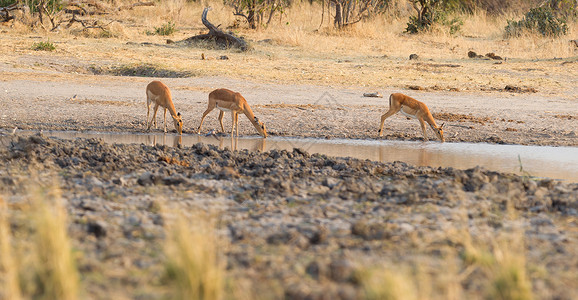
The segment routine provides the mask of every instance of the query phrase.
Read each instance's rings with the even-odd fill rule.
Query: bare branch
[[[230,34],[224,32],[214,25],[207,20],[207,12],[212,8],[208,7],[203,10],[201,19],[203,24],[209,29],[209,33],[195,36],[186,39],[181,42],[189,43],[196,40],[205,40],[209,39],[214,40],[218,43],[228,48],[229,47],[233,46],[245,51],[249,48],[246,42],[242,39]]]

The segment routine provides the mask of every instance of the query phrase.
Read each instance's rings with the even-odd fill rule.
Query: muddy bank
[[[161,206],[177,209],[188,213],[202,210],[218,212],[220,231],[228,242],[226,249],[227,272],[232,279],[248,281],[247,290],[269,298],[310,299],[356,299],[364,294],[358,273],[369,266],[421,266],[434,285],[445,283],[439,281],[449,263],[454,267],[460,289],[466,298],[483,296],[486,276],[481,267],[471,269],[464,258],[465,240],[458,238],[458,232],[468,232],[472,239],[488,245],[517,228],[524,241],[524,250],[527,264],[544,272],[529,272],[534,294],[539,298],[548,297],[568,299],[577,293],[575,270],[568,270],[578,264],[578,234],[576,220],[578,213],[578,185],[546,180],[536,181],[513,175],[492,172],[478,168],[466,170],[447,168],[414,167],[401,162],[385,163],[312,155],[301,150],[260,152],[220,150],[216,147],[199,144],[189,147],[130,145],[111,145],[95,139],[67,141],[37,135],[30,137],[3,136],[0,140],[0,194],[8,202],[15,231],[27,221],[19,216],[29,197],[27,190],[31,184],[60,185],[70,219],[69,231],[76,249],[82,252],[78,262],[85,288],[92,299],[103,299],[113,294],[134,298],[158,299],[167,296],[162,281],[165,214],[160,211]],[[433,288],[433,298],[445,298],[444,289]]]
[[[575,99],[547,95],[525,94],[445,92],[431,92],[385,89],[378,89],[386,98],[370,98],[362,96],[367,90],[357,87],[348,88],[252,82],[222,77],[197,77],[193,78],[162,78],[164,82],[171,88],[176,109],[183,115],[183,131],[190,134],[196,133],[202,114],[207,106],[207,94],[215,88],[225,87],[242,93],[260,120],[265,121],[270,136],[364,139],[377,139],[380,116],[388,110],[387,96],[393,92],[402,92],[426,103],[436,119],[438,125],[445,123],[444,129],[447,142],[564,146],[578,146],[578,131],[576,124],[578,106]],[[119,79],[111,76],[78,76],[61,78],[39,72],[33,72],[22,80],[11,80],[11,76],[0,82],[0,108],[0,129],[95,131],[139,133],[145,132],[146,106],[145,87],[152,79],[148,78],[128,77]],[[383,139],[394,140],[423,140],[419,123],[398,114],[386,119]],[[206,118],[202,133],[221,129],[217,119],[218,114],[215,110]],[[245,116],[239,117],[239,131],[241,135],[258,135]],[[152,132],[162,132],[162,110],[156,117],[160,128]],[[224,117],[225,131],[230,132],[230,117]],[[428,128],[428,139],[435,139],[434,133]],[[170,116],[168,130],[174,131]]]

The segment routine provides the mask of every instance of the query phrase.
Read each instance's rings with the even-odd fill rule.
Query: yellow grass
[[[31,219],[34,223],[34,227],[35,231],[33,239],[33,248],[35,260],[33,267],[36,279],[36,293],[40,299],[50,299],[73,300],[78,299],[79,283],[79,277],[71,250],[71,243],[67,233],[67,214],[61,202],[60,193],[59,188],[53,187],[48,189],[43,189],[39,188],[32,193],[32,207],[33,209]]]
[[[18,269],[15,258],[12,254],[12,247],[10,227],[8,220],[8,210],[3,198],[0,197],[0,299],[13,300],[17,300],[22,299],[21,291],[19,286]]]
[[[197,214],[187,220],[181,214],[177,214],[176,220],[167,229],[167,239],[165,247],[167,277],[172,287],[173,294],[172,299],[197,299],[214,300],[223,299],[224,293],[224,286],[225,266],[222,257],[221,245],[216,230],[214,221],[203,215]]]
[[[491,281],[490,286],[487,292],[487,299],[518,300],[528,300],[533,299],[531,283],[527,275],[526,262],[524,252],[523,240],[520,236],[516,235],[511,240],[498,242],[493,251],[493,255],[495,258],[495,264],[489,269]]]
[[[501,236],[493,238],[485,242],[478,240],[473,240],[469,233],[462,234],[464,250],[462,256],[466,270],[472,271],[475,269],[481,269],[485,275],[487,281],[485,293],[488,299],[521,300],[533,299],[531,283],[527,275],[523,231],[521,230],[514,230],[514,232]]]
[[[488,16],[482,12],[476,12],[472,15],[458,15],[464,22],[462,32],[452,36],[444,28],[417,35],[403,34],[411,9],[404,8],[401,15],[388,14],[363,21],[345,30],[335,30],[326,17],[321,29],[321,8],[318,3],[297,2],[280,17],[275,17],[269,27],[251,30],[232,14],[232,9],[219,1],[186,2],[180,7],[181,0],[159,2],[155,7],[141,7],[102,17],[102,25],[112,22],[108,27],[111,38],[95,38],[103,35],[92,29],[90,34],[78,32],[79,28],[53,33],[36,29],[34,33],[29,32],[27,38],[0,35],[0,51],[4,52],[3,62],[18,65],[22,61],[18,57],[31,54],[30,46],[38,40],[37,36],[53,41],[58,49],[49,53],[32,53],[58,59],[62,57],[107,64],[129,65],[150,64],[171,70],[192,72],[197,76],[224,76],[254,81],[363,87],[374,89],[406,88],[418,84],[425,87],[457,88],[461,91],[477,91],[495,88],[502,89],[507,85],[532,87],[547,94],[567,93],[572,84],[568,76],[556,78],[548,75],[564,72],[572,65],[562,65],[556,58],[564,58],[568,61],[577,61],[578,49],[568,41],[577,31],[578,22],[569,24],[569,35],[556,38],[546,38],[539,36],[527,36],[505,40],[502,35],[508,19],[519,19],[522,15]],[[213,8],[207,19],[224,29],[240,21],[241,27],[231,29],[235,34],[245,37],[254,49],[244,53],[237,50],[222,50],[204,47],[163,46],[167,39],[177,41],[207,31],[200,19],[203,8],[209,5]],[[483,55],[492,52],[508,60],[500,64],[490,61],[471,60],[466,56],[469,50]],[[146,35],[169,21],[175,22],[177,31],[171,36]],[[418,61],[408,61],[409,55],[415,53],[422,58]],[[127,42],[151,42],[158,46],[144,46]],[[458,64],[456,68],[440,67],[435,64]],[[225,61],[214,59],[222,55],[228,55],[231,60]],[[18,34],[20,29],[15,25],[10,33]],[[71,74],[69,79],[74,80],[79,75]],[[525,71],[531,63],[533,72]],[[43,68],[41,63],[33,68]],[[201,61],[202,53],[207,59]]]
[[[375,267],[371,268],[367,268],[358,272],[357,277],[365,293],[365,299],[370,300],[403,300],[401,299],[411,300],[418,299],[417,287],[414,279],[407,275],[407,271],[402,268],[396,267],[395,270],[390,270],[385,267]]]

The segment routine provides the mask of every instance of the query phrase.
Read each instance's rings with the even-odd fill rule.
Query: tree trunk
[[[341,3],[337,2],[336,3],[336,11],[334,21],[334,26],[338,27],[336,28],[341,28],[343,24],[342,14],[342,10]]]
[[[190,43],[196,40],[214,40],[218,44],[225,47],[225,48],[236,47],[244,51],[248,50],[249,48],[248,44],[244,40],[233,35],[222,31],[212,24],[207,20],[207,13],[212,8],[208,7],[209,8],[205,8],[202,14],[202,23],[209,29],[209,33],[190,37],[186,39],[181,41],[182,42]]]

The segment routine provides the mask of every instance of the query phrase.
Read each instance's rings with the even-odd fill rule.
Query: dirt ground
[[[309,137],[373,139],[377,138],[380,116],[387,110],[389,93],[403,92],[426,103],[432,112],[438,125],[445,123],[446,142],[477,142],[533,145],[578,146],[578,101],[572,98],[551,96],[538,93],[484,92],[440,92],[391,89],[374,90],[357,87],[341,87],[272,83],[261,83],[224,77],[194,77],[190,78],[161,78],[172,90],[175,106],[183,116],[185,134],[194,134],[206,105],[208,92],[216,88],[225,87],[242,93],[248,101],[256,114],[267,126],[270,135]],[[55,71],[22,69],[1,63],[0,96],[0,128],[11,130],[15,128],[30,130],[53,130],[139,132],[145,132],[146,102],[144,90],[151,78],[77,74]],[[422,136],[417,120],[408,120],[400,114],[387,119],[383,139],[420,140]],[[245,135],[257,134],[245,117],[241,117],[240,132]],[[217,112],[213,112],[207,119],[204,131],[217,128]],[[363,97],[364,93],[377,91],[386,96],[382,98]],[[434,139],[434,133],[428,128],[428,138]],[[230,126],[230,119],[225,117],[225,127]],[[174,130],[169,119],[169,129]],[[157,120],[163,121],[160,113]]]

